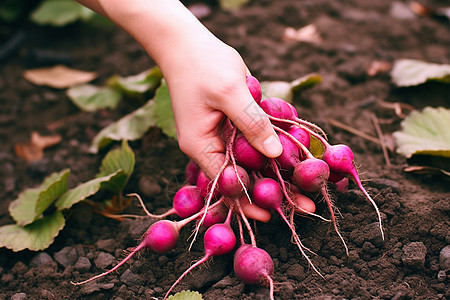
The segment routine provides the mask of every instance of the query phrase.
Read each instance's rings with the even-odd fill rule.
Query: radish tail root
[[[379,228],[382,236],[383,241],[385,240],[384,231],[382,225],[382,221],[381,214],[375,202],[362,185],[361,181],[359,177],[355,168],[352,169],[351,174],[354,179],[355,180],[358,187],[363,193],[365,196],[367,198],[374,208],[377,214],[379,224]]]
[[[269,298],[270,300],[274,300],[274,287],[273,278],[272,280],[271,276],[267,275],[265,277],[269,284],[269,296],[270,294]]]
[[[341,240],[345,248],[346,252],[347,256],[349,252],[349,251],[345,241],[342,236],[338,228],[336,218],[334,212],[334,206],[330,197],[328,193],[327,188],[325,185],[321,190],[322,195],[324,198],[329,210],[331,217],[331,218],[335,231]]]
[[[84,281],[80,282],[70,282],[74,285],[81,285],[89,282],[102,277],[115,271],[120,267],[133,256],[133,255],[144,247],[144,244],[140,244],[139,246],[135,247],[133,251],[124,259],[114,267],[111,269],[105,272],[90,278]]]
[[[171,287],[167,292],[163,300],[167,299],[167,298],[175,286],[191,271],[196,267],[201,264],[205,262],[210,256],[211,255],[205,254],[205,256],[190,267],[183,273]]]

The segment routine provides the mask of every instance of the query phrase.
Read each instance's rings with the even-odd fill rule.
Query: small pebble
[[[446,245],[440,252],[439,260],[440,268],[445,271],[446,271],[450,270],[450,245]]]
[[[128,286],[134,286],[142,284],[142,280],[139,276],[135,274],[129,269],[127,269],[120,277],[120,281]]]
[[[405,266],[420,268],[423,268],[425,263],[425,258],[427,251],[426,246],[421,242],[412,242],[407,245],[404,246],[403,249],[402,261]]]
[[[99,252],[98,256],[97,257],[94,261],[95,266],[100,269],[102,269],[106,268],[110,266],[116,262],[116,258],[112,255],[109,253],[103,252]]]
[[[26,299],[27,295],[26,293],[20,292],[22,293],[17,293],[13,295],[12,295],[10,299],[13,300],[21,300]]]
[[[446,276],[446,271],[442,270],[441,269],[438,273],[437,278],[439,282],[443,282],[446,280],[447,274]]]
[[[75,270],[82,272],[86,272],[90,270],[91,266],[91,264],[90,260],[86,257],[79,257],[79,258],[75,264],[74,266]]]
[[[76,248],[68,246],[69,247],[65,247],[58,252],[57,251],[54,255],[54,259],[60,264],[65,267],[71,266],[75,264],[75,263],[78,259],[78,253],[76,249]]]
[[[40,252],[32,258],[29,264],[30,267],[35,267],[47,264],[47,263],[52,262],[54,261],[50,255],[45,252]]]
[[[145,176],[141,177],[138,184],[140,193],[144,196],[147,197],[152,197],[160,193],[161,193],[162,189],[155,178],[150,176]]]

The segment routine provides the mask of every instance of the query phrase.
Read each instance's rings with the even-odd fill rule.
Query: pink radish
[[[236,136],[233,147],[233,153],[235,157],[239,164],[248,169],[255,170],[261,170],[266,166],[267,162],[267,158],[252,146],[242,134]]]
[[[196,186],[184,186],[178,190],[175,195],[173,201],[173,210],[179,217],[184,218],[189,217],[193,215],[201,210],[204,204],[204,198],[200,194]]]
[[[279,139],[281,144],[283,148],[282,154],[278,157],[277,156],[276,160],[280,165],[282,169],[286,170],[290,170],[294,169],[294,166],[298,164],[300,161],[299,157],[300,155],[298,147],[294,143],[290,138],[282,134],[278,134]]]
[[[259,105],[260,101],[261,103],[262,93],[261,87],[259,82],[255,77],[251,75],[247,75],[246,78],[246,83],[253,98]]]
[[[260,107],[270,116],[280,119],[285,120],[292,120],[297,118],[297,113],[295,109],[292,105],[280,98],[273,97],[271,98],[267,98],[263,100],[259,103]],[[272,121],[273,124],[283,129],[287,129],[293,124],[285,122],[281,121]]]
[[[274,271],[274,264],[272,259],[268,253],[264,250],[255,246],[252,246],[248,244],[242,244],[236,251],[234,257],[234,270],[237,276],[244,282],[248,284],[260,284],[267,281],[270,287],[270,294],[269,299],[273,299],[273,293],[274,289],[273,285],[273,281],[271,277]]]
[[[191,159],[187,164],[185,168],[185,174],[186,180],[189,184],[194,185],[197,183],[197,179],[200,171],[200,167]]]
[[[276,180],[269,178],[256,179],[252,191],[252,201],[260,207],[266,209],[272,209],[278,211],[278,208],[281,208],[281,204],[283,199],[283,194],[279,184]]]
[[[336,220],[334,212],[334,206],[330,197],[328,193],[327,186],[327,182],[330,175],[330,171],[327,163],[322,160],[315,158],[308,158],[297,165],[294,169],[293,178],[298,187],[304,191],[309,192],[320,192],[324,198],[327,204],[335,230],[342,242],[344,246],[347,254],[348,252],[348,248],[343,238],[338,229]]]
[[[314,270],[321,276],[320,272],[317,270],[307,255],[304,251],[304,247],[301,242],[297,234],[293,225],[289,221],[286,217],[283,211],[282,205],[283,197],[283,193],[281,188],[278,182],[270,178],[265,178],[256,180],[252,189],[252,198],[255,204],[261,207],[266,209],[270,209],[275,211],[281,216],[283,220],[288,226],[291,231],[294,241],[304,257],[309,263]]]
[[[382,226],[382,222],[381,215],[377,206],[375,202],[368,193],[364,187],[363,187],[357,171],[354,165],[354,156],[352,150],[346,145],[341,144],[335,145],[329,145],[327,142],[325,151],[323,155],[323,159],[330,167],[331,171],[338,173],[351,175],[359,188],[372,205],[377,213],[379,224],[379,228],[384,241],[384,232]]]
[[[328,165],[322,160],[315,158],[309,158],[303,161],[302,161],[296,165],[294,169],[293,178],[298,187],[304,191],[309,192],[316,192],[321,190],[325,185],[329,177],[330,171]]]
[[[158,218],[164,218],[172,214],[175,214],[182,218],[186,218],[191,216],[200,211],[204,204],[204,200],[201,196],[196,186],[192,185],[187,185],[180,188],[176,193],[173,200],[173,205],[171,209],[162,214],[158,215],[152,214],[148,212],[145,208],[141,198],[138,194],[130,194],[130,196],[135,196],[138,198],[146,213],[149,217]]]
[[[223,223],[226,219],[228,211],[228,208],[223,204],[221,204],[214,207],[209,208],[206,213],[206,215],[203,221],[202,227],[204,228],[208,228],[215,224],[219,223]],[[200,217],[197,219],[199,220],[202,218]]]
[[[236,170],[233,165],[228,165],[222,172],[219,177],[218,182],[219,191],[223,196],[231,198],[239,197],[241,194],[245,193],[245,190],[249,188],[250,182],[250,178],[246,170],[240,166],[236,166]]]
[[[203,258],[202,258],[186,270],[177,280],[171,287],[167,292],[164,298],[165,300],[167,298],[174,287],[193,269],[199,265],[205,262],[212,256],[217,256],[226,254],[232,251],[236,244],[236,237],[230,225],[232,212],[234,210],[230,209],[228,213],[227,217],[224,223],[215,224],[208,228],[204,236],[204,248],[205,254]]]
[[[329,176],[328,181],[331,182],[335,183],[343,179],[345,176],[344,174],[333,172],[335,171],[330,171],[330,175]]]
[[[197,179],[196,185],[199,190],[201,197],[205,198],[209,193],[211,189],[211,187],[210,189],[211,181],[207,175],[206,174],[206,173],[201,170],[200,169]],[[213,198],[217,198],[221,195],[218,189],[214,189]]]
[[[291,135],[307,148],[311,147],[310,146],[310,135],[308,131],[300,127],[296,126],[292,126],[287,130],[287,134],[288,133]]]
[[[115,271],[132,257],[136,253],[141,249],[146,248],[157,253],[164,253],[168,252],[174,248],[178,240],[179,236],[179,231],[187,222],[174,222],[166,220],[161,220],[152,224],[148,229],[144,235],[142,242],[138,246],[134,248],[130,254],[113,268],[103,273],[81,282],[71,282],[72,284],[77,285],[81,285],[91,281],[102,277]]]

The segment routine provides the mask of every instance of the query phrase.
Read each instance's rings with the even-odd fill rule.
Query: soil
[[[211,13],[201,21],[220,38],[238,50],[258,80],[292,80],[316,71],[324,81],[313,88],[295,95],[294,102],[302,117],[319,125],[327,132],[332,143],[345,143],[352,147],[365,186],[373,196],[382,213],[386,238],[383,242],[377,227],[375,211],[352,182],[347,192],[339,192],[332,184],[329,188],[339,212],[338,218],[341,232],[350,250],[348,255],[330,224],[309,218],[296,217],[297,229],[303,243],[317,254],[310,257],[324,278],[314,272],[290,240],[290,231],[276,214],[268,224],[257,223],[258,245],[272,255],[275,265],[275,299],[450,299],[450,290],[440,254],[449,255],[443,248],[450,243],[449,224],[450,190],[448,181],[439,176],[406,173],[407,159],[389,150],[390,166],[386,163],[380,145],[335,126],[329,120],[334,119],[377,137],[372,115],[377,117],[388,140],[392,132],[399,129],[401,118],[379,101],[406,103],[419,109],[425,106],[450,106],[449,85],[428,84],[418,88],[397,89],[393,86],[388,72],[381,72],[374,76],[367,75],[367,69],[374,60],[392,62],[400,58],[412,58],[439,63],[450,63],[450,34],[448,21],[427,16],[414,15],[401,8],[407,2],[386,0],[312,1],[277,0],[258,0],[235,12],[225,12],[211,4]],[[70,187],[94,177],[104,153],[94,155],[87,151],[92,139],[100,129],[136,107],[138,103],[124,102],[117,110],[80,114],[62,90],[32,85],[22,77],[23,70],[44,64],[31,54],[41,50],[62,54],[72,68],[100,73],[95,83],[101,84],[113,74],[128,75],[136,74],[155,65],[138,44],[120,29],[76,24],[62,28],[40,27],[26,22],[21,28],[26,35],[19,49],[0,64],[0,169],[0,225],[12,223],[7,207],[24,189],[36,186],[50,173],[70,167]],[[49,248],[41,252],[23,251],[16,253],[4,248],[0,248],[0,299],[160,299],[171,285],[190,264],[202,257],[202,240],[197,241],[191,251],[187,251],[190,229],[183,230],[179,244],[172,252],[162,255],[142,251],[140,255],[114,273],[96,282],[81,286],[73,286],[70,281],[84,280],[116,264],[124,255],[124,250],[132,248],[152,220],[119,221],[94,214],[88,205],[79,204],[68,212],[66,225]],[[188,159],[178,148],[177,142],[153,129],[142,140],[131,143],[136,156],[136,168],[125,191],[143,194],[150,211],[163,212],[169,207],[174,193],[184,182],[184,168]],[[184,278],[175,291],[189,289],[199,291],[205,299],[268,299],[268,287],[245,285],[233,274],[231,254],[213,259]],[[43,159],[30,164],[14,155],[14,145],[29,140],[31,131],[63,135],[62,142],[46,151]],[[299,28],[314,23],[324,40],[319,44],[282,40],[285,27]],[[318,202],[318,213],[328,216],[324,202]],[[46,126],[62,120],[60,126],[50,132]],[[136,204],[128,208],[131,213],[142,213]],[[434,6],[444,6],[446,1],[426,1]]]

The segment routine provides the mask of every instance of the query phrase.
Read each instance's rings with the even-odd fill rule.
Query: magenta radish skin
[[[291,135],[302,144],[307,148],[309,149],[310,145],[310,134],[304,129],[297,126],[292,126],[287,130],[287,134],[288,133]]]
[[[315,158],[311,158],[303,161],[296,165],[294,169],[293,176],[294,181],[301,190],[308,192],[316,192],[321,190],[325,185],[330,175],[330,170],[326,162],[322,160]]]
[[[197,179],[196,185],[199,191],[200,195],[204,198],[209,194],[210,190],[211,181],[207,175],[206,174],[206,173],[201,170],[200,169]],[[219,190],[215,189],[213,195],[214,199],[220,196],[220,194]]]
[[[191,185],[187,185],[179,189],[176,193],[173,200],[173,207],[177,215],[183,219],[191,216],[200,211],[204,205],[204,198],[200,194],[196,186]]]
[[[246,77],[246,83],[253,98],[258,104],[261,102],[262,96],[262,92],[261,87],[259,82],[254,76],[248,75]]]
[[[281,155],[276,158],[276,160],[280,165],[281,169],[288,170],[293,170],[295,165],[299,163],[300,162],[299,155],[300,155],[299,150],[296,144],[288,137],[283,134],[278,134],[280,142],[282,146],[283,150]]]
[[[234,269],[236,276],[240,278],[244,282],[248,284],[259,284],[265,281],[269,277],[273,275],[274,269],[274,264],[272,259],[268,253],[264,250],[255,246],[245,244],[236,250],[234,257]]]
[[[233,152],[235,157],[239,164],[245,168],[253,170],[260,170],[264,168],[267,164],[267,157],[266,157],[252,146],[245,137],[244,135],[240,134],[236,138],[233,145]]]
[[[273,97],[271,98],[267,98],[261,101],[259,105],[267,114],[276,118],[287,120],[294,120],[296,117],[296,113],[292,106],[288,103],[282,99]],[[284,122],[277,121],[271,121],[274,125],[286,130],[292,125]]]
[[[278,210],[282,202],[283,198],[283,193],[279,184],[276,180],[269,178],[264,178],[260,179],[256,179],[252,189],[252,201],[260,207],[266,209]]]
[[[143,247],[147,248],[157,253],[167,253],[175,247],[179,237],[179,231],[177,227],[174,222],[167,220],[161,220],[154,223],[148,228],[142,241]]]
[[[244,193],[244,188],[248,189],[250,183],[250,179],[248,174],[246,170],[240,166],[236,166],[237,175],[234,166],[228,165],[222,172],[219,177],[218,181],[218,185],[220,193],[225,197],[234,198],[239,196]],[[238,175],[240,179],[239,182]]]
[[[209,256],[217,256],[226,254],[232,251],[236,244],[236,237],[233,231],[229,225],[224,223],[218,223],[220,224],[215,224],[208,228],[204,236],[204,244],[205,254]]]
[[[343,144],[338,144],[340,145],[336,145],[328,146],[325,150],[322,159],[327,163],[332,171],[338,173],[350,174],[354,168],[353,162],[354,158],[353,152],[348,146]]]
[[[194,185],[197,183],[197,179],[200,171],[200,167],[191,159],[187,164],[185,168],[185,174],[186,180],[189,184]]]
[[[222,204],[208,209],[202,225],[203,228],[208,228],[215,224],[222,223],[226,220],[227,215],[228,211],[227,207]],[[200,220],[202,218],[201,215],[198,219]]]
[[[346,176],[343,174],[337,173],[331,170],[330,169],[330,174],[328,180],[329,182],[333,182],[334,183],[338,182],[344,178]]]

